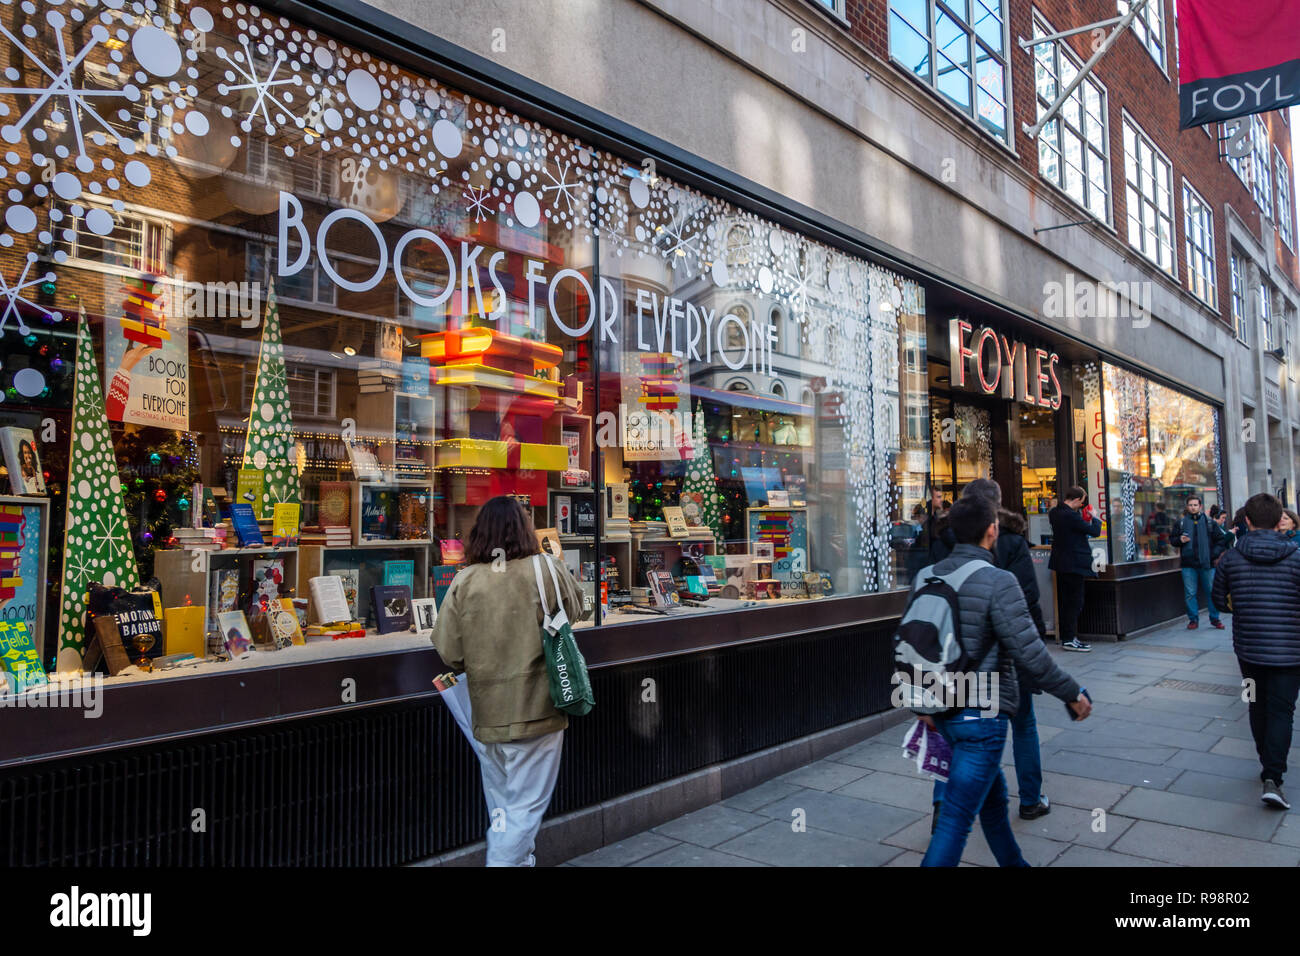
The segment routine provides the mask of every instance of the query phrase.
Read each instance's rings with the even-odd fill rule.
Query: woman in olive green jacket
[[[581,595],[567,568],[557,564],[554,579],[545,564],[553,559],[539,552],[531,522],[518,501],[501,495],[484,504],[466,542],[467,566],[457,573],[443,599],[432,639],[446,666],[466,674],[475,738],[483,744],[480,762],[491,824],[487,836],[487,866],[532,866],[534,841],[556,782],[567,716],[555,709],[551,700],[540,631],[543,614],[534,565],[538,559],[549,611],[557,608],[554,580],[559,580],[559,598],[571,622],[577,621],[582,609]]]

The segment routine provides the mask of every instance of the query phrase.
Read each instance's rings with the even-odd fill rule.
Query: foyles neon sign
[[[1040,348],[1031,348],[1022,342],[1011,339],[989,327],[974,328],[971,323],[961,319],[951,319],[950,324],[950,355],[952,383],[954,387],[977,389],[988,395],[998,394],[1002,397],[1055,410],[1059,409],[1062,401],[1060,383],[1056,373],[1059,355]]]

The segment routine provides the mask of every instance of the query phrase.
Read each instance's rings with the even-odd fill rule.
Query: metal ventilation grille
[[[423,859],[482,839],[487,822],[476,759],[443,705],[433,698],[337,716],[293,721],[274,727],[216,734],[147,747],[0,771],[0,859],[8,866],[383,866]],[[572,722],[551,813],[570,811],[888,708],[889,628],[875,627],[773,641],[593,671],[597,707],[591,715]],[[195,810],[204,811],[206,831],[194,832]]]

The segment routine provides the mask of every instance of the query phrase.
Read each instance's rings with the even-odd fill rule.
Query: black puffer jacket
[[[1102,525],[1099,517],[1094,516],[1091,522],[1085,521],[1080,512],[1062,503],[1048,512],[1053,535],[1052,550],[1049,562],[1049,568],[1060,573],[1070,573],[1095,578],[1090,538],[1101,535]]]
[[[1300,551],[1295,543],[1276,531],[1254,530],[1243,536],[1235,547],[1224,553],[1217,566],[1212,591],[1212,602],[1220,611],[1232,613],[1234,651],[1242,661],[1261,666],[1300,667]]]
[[[1014,575],[992,565],[992,553],[976,545],[958,543],[950,555],[934,567],[934,574],[945,575],[972,560],[987,562],[989,566],[971,573],[958,591],[961,620],[961,642],[968,656],[979,661],[978,672],[998,672],[999,713],[1013,717],[1019,709],[1020,694],[1016,672],[1020,666],[1039,688],[1068,703],[1077,699],[1080,691],[1078,683],[1058,667],[1047,650],[1027,609],[1021,589]]]

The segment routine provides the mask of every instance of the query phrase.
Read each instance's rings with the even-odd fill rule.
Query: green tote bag
[[[543,615],[541,635],[548,674],[550,693],[554,706],[560,711],[573,716],[584,716],[594,708],[594,698],[585,661],[577,646],[563,603],[554,562],[548,557],[546,561],[554,587],[557,606],[554,614],[550,613],[541,570],[542,555],[534,555],[533,564]]]

